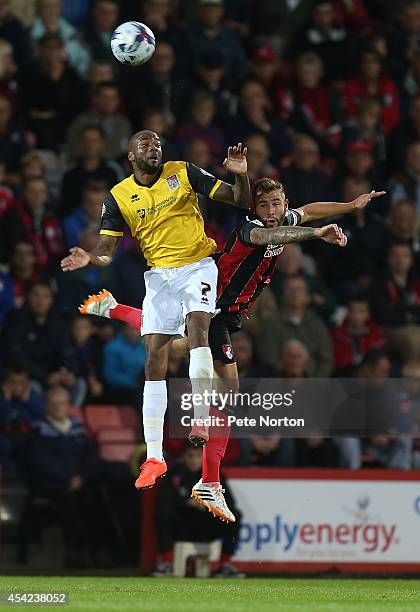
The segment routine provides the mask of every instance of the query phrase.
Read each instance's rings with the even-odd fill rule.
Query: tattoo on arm
[[[102,266],[108,266],[111,262],[121,239],[122,238],[103,234],[105,235],[100,235],[98,243],[96,247],[89,254],[92,264]]]
[[[273,229],[261,228],[255,228],[251,230],[250,235],[251,242],[256,245],[275,244],[285,244],[313,239],[317,238],[317,233],[316,228],[295,226],[281,226]]]

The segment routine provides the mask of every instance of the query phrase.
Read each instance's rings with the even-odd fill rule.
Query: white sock
[[[160,461],[163,461],[163,428],[165,412],[167,407],[167,394],[166,381],[145,381],[143,395],[143,418],[144,436],[147,446],[147,459],[154,458]]]
[[[189,375],[192,382],[192,394],[199,394],[203,396],[201,402],[194,402],[194,419],[208,418],[210,410],[210,394],[212,390],[213,382],[213,361],[211,351],[209,347],[199,347],[190,350],[190,358]],[[208,391],[208,397],[202,395],[204,391]]]

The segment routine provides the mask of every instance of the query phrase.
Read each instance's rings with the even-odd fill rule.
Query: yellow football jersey
[[[216,250],[216,243],[205,235],[204,224],[196,193],[201,193],[212,198],[222,181],[190,163],[178,161],[163,163],[161,171],[153,183],[146,186],[138,182],[133,175],[122,181],[112,188],[103,205],[101,228],[100,233],[115,236],[122,236],[125,222],[129,228],[133,237],[137,239],[148,265],[154,267],[177,267],[192,263],[210,255]]]

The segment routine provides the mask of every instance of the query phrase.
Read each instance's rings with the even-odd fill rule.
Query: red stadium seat
[[[119,408],[122,422],[125,427],[131,427],[139,431],[140,429],[140,416],[139,411],[134,408],[130,406],[123,406]]]
[[[134,443],[108,443],[100,446],[99,450],[101,458],[107,461],[121,462],[128,463],[130,460],[135,450],[137,445]]]
[[[122,428],[120,429],[102,430],[98,432],[97,439],[99,445],[105,444],[116,443],[129,443],[136,442],[137,439],[136,432],[133,428]]]
[[[123,425],[120,411],[120,407],[112,405],[94,405],[90,406],[87,406],[85,410],[86,420],[87,425],[91,432],[96,437],[99,431],[106,429],[120,429]]]

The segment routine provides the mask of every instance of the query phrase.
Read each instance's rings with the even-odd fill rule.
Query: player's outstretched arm
[[[273,229],[263,228],[253,228],[250,233],[250,239],[252,243],[256,245],[277,244],[285,244],[315,239],[320,239],[330,244],[344,247],[347,243],[347,237],[343,234],[342,229],[335,224],[331,224],[320,228],[289,226],[281,226]]]
[[[223,163],[223,165],[227,171],[235,176],[235,184],[233,185],[223,182],[219,186],[214,195],[215,200],[243,208],[249,207],[251,200],[251,192],[249,180],[247,173],[247,159],[246,161],[247,148],[242,145],[243,144],[239,142],[237,146],[229,147],[227,155]]]
[[[79,247],[74,247],[70,249],[70,255],[62,259],[61,263],[61,267],[64,272],[67,272],[82,268],[89,264],[104,267],[111,263],[121,238],[107,235],[100,235],[98,243],[94,250],[90,252],[88,252]]]
[[[356,209],[365,208],[371,200],[382,196],[386,194],[385,190],[376,192],[374,190],[368,194],[364,194],[352,201],[347,203],[333,202],[322,202],[310,203],[296,209],[300,214],[302,218],[300,223],[305,223],[325,218],[339,215],[351,212]]]

